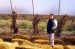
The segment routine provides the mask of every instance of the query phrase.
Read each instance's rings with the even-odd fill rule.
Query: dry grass
[[[31,41],[33,41],[37,39],[37,40],[40,39],[44,40],[48,40],[48,38],[43,36],[34,35],[31,37]]]
[[[27,44],[32,45],[34,44],[28,40],[22,39],[15,38],[11,40],[14,42],[18,42],[20,46],[21,45],[29,45]]]
[[[15,49],[52,49],[52,47],[51,46],[46,44],[46,45],[39,44],[37,43],[32,43],[34,44],[28,43],[30,44],[21,45]]]
[[[13,40],[12,38],[12,42],[18,42],[20,46],[23,42],[24,43],[25,40],[23,39],[14,38]]]
[[[1,42],[0,45],[0,49],[16,49],[14,48],[18,46],[18,43],[15,42],[15,43],[3,42]]]
[[[13,38],[16,38],[28,40],[30,39],[28,35],[23,35],[15,34],[14,33]]]
[[[69,45],[54,45],[54,47],[51,47],[51,45],[45,44],[33,43],[27,40],[21,39],[17,39],[19,42],[20,40],[24,42],[24,44],[23,42],[20,46],[17,41],[12,43],[6,42],[1,42],[0,45],[0,49],[75,49],[75,46]],[[13,38],[13,40],[14,40],[14,39]]]
[[[48,39],[46,39],[48,37],[44,38],[44,36],[32,36],[33,39],[34,39],[34,42],[32,42],[29,40],[29,37],[27,35],[24,36],[24,35],[16,35],[15,33],[14,38],[11,41],[14,41],[11,43],[11,42],[3,42],[3,40],[0,38],[0,40],[1,42],[0,42],[0,49],[75,49],[75,45],[73,46],[73,45],[62,45],[64,42],[68,42],[68,41],[71,42],[72,40],[75,40],[75,36],[71,36],[71,37],[65,37],[65,38],[63,38],[64,40],[62,41],[62,40],[58,39],[55,38],[55,44],[54,47],[51,47],[51,45],[48,45],[49,41]],[[57,43],[58,45],[56,45]],[[65,38],[67,38],[65,39]],[[70,40],[71,40],[71,41]]]
[[[3,32],[5,33],[0,33],[0,37],[4,40],[2,41],[12,41],[10,40],[14,37],[13,36],[12,34],[8,32]]]
[[[34,43],[38,43],[45,44],[49,44],[49,40],[39,39],[35,40],[34,39]],[[64,45],[66,43],[60,39],[55,39],[55,44],[60,44]]]
[[[63,40],[59,39],[55,39],[55,44],[58,44],[65,45],[65,42]]]
[[[50,42],[47,40],[42,40],[38,39],[38,40],[33,41],[36,43],[47,44]]]
[[[52,48],[55,49],[64,49],[64,46],[60,45],[56,45]]]
[[[31,42],[26,40],[23,44],[15,48],[18,49],[42,49],[42,48],[33,43],[31,43]]]
[[[67,37],[63,37],[62,39],[66,44],[70,44],[75,45],[75,36],[69,36]]]
[[[27,40],[26,39],[22,45],[29,45],[27,44],[31,45],[33,45],[35,44]]]
[[[3,42],[2,38],[0,38],[0,42]]]
[[[68,46],[64,46],[64,49],[75,49],[75,46],[67,45]]]
[[[34,46],[28,45],[22,45],[18,47],[15,48],[18,49],[42,49],[42,48]]]
[[[43,49],[52,49],[52,47],[50,45],[46,44],[41,46],[42,48]]]

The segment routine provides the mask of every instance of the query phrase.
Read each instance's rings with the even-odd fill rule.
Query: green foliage
[[[65,24],[64,26],[63,24],[63,31],[68,31],[68,27],[70,27],[70,26],[72,22],[73,21],[68,20]]]
[[[28,20],[21,20],[19,21],[18,22],[18,28],[23,29],[32,29],[32,22]]]
[[[75,29],[75,25],[70,25],[67,30],[70,31],[74,31]]]
[[[40,22],[39,24],[39,28],[42,30],[46,30],[47,26],[47,23],[45,22]]]
[[[26,29],[27,28],[27,24],[26,23],[22,23],[17,26],[22,29]]]
[[[69,31],[75,31],[75,23],[74,22],[70,24],[67,29]]]
[[[21,21],[23,20],[19,20],[18,23],[18,28],[23,29],[32,29],[32,21],[26,20]],[[41,21],[38,25],[38,28],[42,30],[46,30],[47,25],[46,22]]]

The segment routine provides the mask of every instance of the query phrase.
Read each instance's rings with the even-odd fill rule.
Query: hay
[[[56,45],[52,48],[55,49],[64,49],[64,46],[60,45]]]
[[[5,32],[7,33],[1,33],[0,36],[3,40],[4,41],[11,41],[11,40],[13,37],[14,36],[10,33]]]
[[[18,42],[17,42],[10,43],[14,46],[12,47],[18,47],[19,45],[19,43]]]
[[[16,46],[19,46],[15,43],[11,43],[7,42],[1,42],[0,45],[0,49],[15,49]]]
[[[38,39],[47,40],[48,38],[44,36],[34,36],[36,35],[32,36],[32,39],[36,39],[34,40]]]
[[[33,43],[28,40],[21,39],[15,38],[11,40],[14,42],[18,42],[20,46],[21,45],[29,45],[27,44],[33,45]]]
[[[50,42],[47,40],[43,40],[39,39],[34,41],[36,43],[44,44],[48,44]]]
[[[69,44],[74,45],[75,45],[75,36],[69,36],[67,37],[63,37],[62,39],[66,44],[71,45]]]
[[[44,45],[40,46],[44,49],[52,49],[51,45],[46,44]]]
[[[33,45],[35,44],[27,40],[26,39],[22,45],[29,45],[27,44],[31,45]]]
[[[38,47],[41,47],[41,49],[43,44],[35,43],[34,45]]]
[[[40,44],[37,43],[33,44],[37,47],[40,47],[42,49],[52,49],[51,45],[45,44]]]
[[[28,40],[30,39],[28,35],[23,35],[15,34],[14,33],[13,38],[16,38]]]
[[[4,44],[0,44],[0,49],[11,49],[8,45]]]
[[[39,39],[35,40],[34,39],[34,43],[38,43],[45,44],[49,44],[49,40]],[[63,40],[59,39],[55,39],[54,43],[55,41],[55,44],[60,44],[64,45],[65,43]]]
[[[12,42],[18,42],[20,46],[23,42],[24,43],[25,40],[23,39],[14,38],[13,40],[12,38]]]
[[[68,46],[64,46],[64,49],[75,49],[75,46],[67,45]]]
[[[3,42],[2,38],[0,38],[0,42]]]
[[[27,45],[26,45],[22,45],[18,47],[15,48],[18,49],[43,49],[35,46]]]
[[[65,42],[63,40],[59,39],[55,39],[55,44],[58,44],[65,45]]]

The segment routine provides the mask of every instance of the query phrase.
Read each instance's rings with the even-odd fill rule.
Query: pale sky
[[[34,9],[35,7],[34,13],[37,14],[48,14],[53,13],[54,14],[58,14],[58,8],[59,0],[34,0]],[[15,9],[18,13],[27,14],[32,14],[33,9],[32,6],[32,0],[12,0],[13,5],[13,9]],[[61,0],[61,5],[60,14],[66,14],[71,15],[75,15],[74,12],[75,14],[75,0]],[[11,13],[10,2],[10,0],[0,0],[0,13],[5,13],[3,14],[8,13],[6,14]]]

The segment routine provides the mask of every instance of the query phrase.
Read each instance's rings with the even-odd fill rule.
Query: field
[[[17,20],[17,25],[19,30],[18,34],[11,34],[11,27],[12,21],[11,16],[10,18],[7,14],[7,17],[3,16],[5,17],[0,17],[0,49],[75,49],[75,26],[74,28],[75,24],[75,19],[73,22],[70,20],[68,20],[64,26],[62,31],[62,35],[61,39],[60,39],[56,37],[55,38],[55,46],[53,47],[52,48],[50,44],[49,46],[48,36],[46,31],[47,23],[48,18],[46,17],[41,17],[41,19],[38,25],[38,28],[40,32],[40,34],[34,35],[32,35],[33,28],[32,27],[32,17],[28,16],[30,17],[23,17],[24,15],[22,17],[18,17]],[[56,17],[58,19],[61,17]]]
[[[25,32],[23,31],[25,30],[32,30],[33,29],[32,26],[32,21],[28,20],[17,20],[17,25],[19,29],[19,31]],[[11,28],[12,20],[10,19],[8,20],[0,20],[0,33],[7,32],[11,32]],[[64,25],[62,33],[66,34],[73,33],[75,32],[75,30],[74,26],[73,27],[70,23],[72,22],[69,21]],[[42,32],[46,32],[47,22],[48,21],[40,21],[38,25],[38,29],[44,31]],[[72,24],[74,25],[74,23]]]
[[[10,36],[11,38],[7,38],[10,37],[7,35],[11,35],[9,34],[10,33],[6,34],[5,33],[6,37],[2,36],[4,37],[0,36],[3,38],[0,38],[0,49],[75,49],[75,45],[73,45],[73,44],[75,40],[75,36],[71,36],[67,38],[64,38],[63,36],[62,40],[55,38],[55,45],[56,46],[52,47],[47,43],[49,43],[48,38],[49,37],[45,36],[41,35],[43,36],[39,35],[41,36],[35,35],[34,35],[30,37],[26,34],[27,35],[15,34],[12,36],[14,37]],[[3,35],[5,34],[1,34]],[[69,42],[69,40],[70,40],[70,41]],[[8,41],[9,41],[9,42],[8,43]],[[72,45],[71,46],[71,44],[72,44]]]

